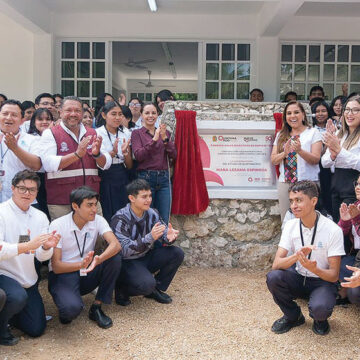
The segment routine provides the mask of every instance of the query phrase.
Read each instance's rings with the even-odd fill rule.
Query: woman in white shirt
[[[341,129],[335,135],[335,128],[330,126],[324,135],[324,143],[328,148],[322,157],[321,161],[323,168],[329,168],[334,166],[335,170],[333,175],[331,184],[333,216],[335,222],[339,222],[339,208],[342,203],[350,204],[356,201],[356,197],[353,184],[359,175],[360,165],[360,97],[357,96],[349,98],[345,106]]]
[[[304,109],[301,103],[296,101],[290,101],[285,107],[283,114],[283,125],[274,142],[271,157],[271,161],[273,165],[280,165],[280,175],[278,181],[278,189],[279,203],[281,218],[283,220],[286,212],[290,206],[288,195],[288,189],[290,184],[301,180],[310,180],[318,183],[319,179],[319,164],[322,146],[321,136],[318,130],[309,126]]]
[[[104,218],[109,222],[116,211],[125,206],[128,202],[126,186],[129,182],[128,169],[132,168],[132,158],[130,144],[131,133],[122,125],[124,121],[123,114],[121,110],[121,106],[115,101],[111,101],[104,105],[101,111],[102,118],[100,121],[100,127],[96,129],[97,134],[102,137],[101,151],[105,151],[109,152],[112,158],[112,164],[108,170],[100,171],[101,182],[100,185],[100,201],[102,208]]]

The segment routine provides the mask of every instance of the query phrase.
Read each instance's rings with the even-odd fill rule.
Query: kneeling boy
[[[313,330],[316,334],[326,335],[330,329],[327,319],[331,316],[336,300],[337,289],[336,282],[339,276],[340,263],[341,257],[344,253],[342,231],[339,226],[315,210],[315,206],[318,200],[318,190],[314,182],[308,181],[301,181],[292,185],[289,190],[290,205],[292,211],[296,218],[288,221],[285,225],[271,271],[267,276],[267,285],[275,301],[285,315],[273,323],[271,330],[279,334],[284,333],[296,326],[304,324],[305,320],[300,308],[293,299],[299,298],[309,298],[309,315],[314,319]]]

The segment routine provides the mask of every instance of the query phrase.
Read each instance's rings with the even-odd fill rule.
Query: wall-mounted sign
[[[274,187],[276,182],[274,168],[270,161],[270,157],[273,143],[273,136],[268,134],[244,134],[218,133],[214,130],[213,134],[206,134],[200,135],[200,147],[203,166],[205,177],[208,187],[260,187],[264,188]]]

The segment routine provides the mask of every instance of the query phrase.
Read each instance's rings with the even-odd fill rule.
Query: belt
[[[98,174],[98,170],[96,169],[76,169],[72,170],[65,170],[54,172],[47,173],[47,178],[48,180],[55,179],[66,178],[78,176],[83,176],[84,174],[89,176],[97,176]]]
[[[153,174],[162,175],[166,175],[168,174],[168,170],[140,170],[137,172],[141,173],[141,172]]]

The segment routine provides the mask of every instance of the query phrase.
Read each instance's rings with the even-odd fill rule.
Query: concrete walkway
[[[360,310],[351,305],[347,308],[336,307],[330,321],[331,331],[329,335],[324,337],[317,336],[311,331],[312,322],[309,317],[305,302],[300,301],[306,320],[306,324],[283,335],[275,335],[270,330],[272,322],[282,315],[267,290],[265,282],[265,272],[250,273],[237,269],[216,269],[182,268],[168,291],[173,298],[172,305],[163,305],[142,297],[133,298],[130,306],[124,308],[115,304],[104,308],[112,318],[115,326],[107,330],[102,330],[87,318],[87,311],[94,295],[85,296],[86,310],[70,325],[61,325],[58,320],[57,312],[46,288],[46,281],[41,282],[41,291],[44,296],[47,313],[55,318],[49,322],[46,332],[41,338],[33,339],[24,336],[18,345],[12,348],[0,347],[0,359],[14,360],[19,359],[53,360],[68,359],[119,359],[123,360],[144,359],[154,360],[203,359],[322,359],[360,359]]]

